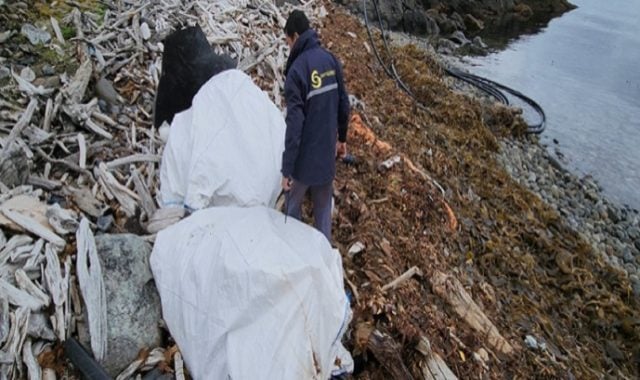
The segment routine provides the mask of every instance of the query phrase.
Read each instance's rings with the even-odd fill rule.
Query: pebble
[[[351,259],[352,258],[356,255],[364,250],[365,248],[364,244],[362,242],[358,241],[351,246],[348,251],[348,255]]]
[[[9,30],[10,31],[5,31],[0,33],[0,43],[4,43],[13,35],[13,31]]]
[[[146,40],[150,39],[151,35],[151,32],[149,26],[146,22],[145,22],[140,25],[140,31],[143,39]]]
[[[36,78],[36,74],[35,73],[31,68],[27,66],[22,69],[20,73],[20,77],[24,79],[29,82],[33,82]]]
[[[538,343],[534,337],[530,335],[527,335],[524,340],[524,342],[530,349],[537,350],[539,346],[538,347]]]
[[[476,36],[473,40],[474,45],[475,45],[479,47],[484,49],[488,47],[487,46],[481,38],[480,36]]]
[[[105,215],[98,217],[96,224],[99,230],[105,232],[109,230],[113,224],[114,223],[114,219],[112,215]]]
[[[118,100],[118,94],[113,86],[112,82],[103,77],[96,83],[95,90],[98,97],[103,100],[111,104],[117,104]]]
[[[28,39],[30,43],[34,45],[45,44],[51,40],[51,35],[47,31],[38,28],[31,24],[27,24],[29,23],[23,25],[21,29],[21,33]]]
[[[3,79],[10,76],[11,74],[11,72],[9,68],[2,66],[0,68],[0,79]]]
[[[56,74],[56,70],[55,69],[52,65],[46,64],[44,64],[41,69],[42,70],[42,74],[46,76],[51,76]]]
[[[635,258],[630,249],[626,248],[624,251],[623,255],[623,259],[625,263],[635,263]]]
[[[609,206],[607,210],[608,212],[609,219],[614,223],[618,223],[620,220],[619,214],[615,208],[611,206]]]
[[[38,78],[33,81],[34,86],[41,86],[45,88],[58,88],[62,85],[60,77],[56,75],[53,76],[45,77]]]
[[[627,263],[628,264],[624,264],[624,270],[629,274],[637,273],[638,271],[638,269],[636,265],[635,264]]]

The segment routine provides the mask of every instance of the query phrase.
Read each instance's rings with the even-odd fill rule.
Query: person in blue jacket
[[[347,154],[346,139],[350,108],[343,77],[341,64],[333,55],[321,46],[316,32],[310,28],[308,19],[302,11],[296,10],[289,15],[284,28],[290,51],[286,66],[285,97],[287,107],[285,145],[282,162],[282,187],[286,194],[286,214],[301,220],[301,207],[306,193],[310,191],[316,228],[331,242],[331,216],[333,185],[336,169],[336,156],[343,157]]]

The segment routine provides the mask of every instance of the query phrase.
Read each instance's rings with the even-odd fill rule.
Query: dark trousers
[[[316,228],[325,235],[329,242],[332,243],[331,234],[331,229],[332,225],[331,218],[332,204],[333,182],[324,185],[314,186],[308,186],[298,181],[294,180],[290,189],[286,196],[286,211],[288,215],[301,221],[302,207],[306,192],[309,191],[311,195],[315,225]]]

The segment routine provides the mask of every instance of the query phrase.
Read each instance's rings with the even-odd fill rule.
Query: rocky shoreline
[[[323,40],[343,62],[346,81],[356,101],[349,145],[357,161],[337,167],[335,237],[343,255],[344,272],[353,297],[353,314],[347,348],[363,362],[354,379],[422,378],[435,359],[454,370],[457,378],[532,378],[543,372],[550,378],[599,378],[602,373],[629,377],[636,373],[635,350],[640,334],[637,300],[629,296],[631,285],[640,291],[637,270],[626,251],[636,258],[638,215],[609,203],[595,184],[565,172],[534,138],[510,138],[515,114],[463,84],[442,76],[441,64],[408,46],[395,52],[398,71],[431,112],[416,112],[415,102],[377,67],[362,23],[331,4],[309,3],[307,11],[316,21]],[[210,11],[177,3],[168,10],[159,3],[149,3],[140,19],[129,2],[101,11],[73,10],[73,19],[60,19],[61,38],[48,31],[51,46],[33,45],[19,15],[27,14],[28,4],[15,2],[11,28],[0,35],[13,39],[3,47],[0,68],[9,76],[0,83],[7,90],[0,98],[12,111],[1,113],[3,133],[18,137],[22,150],[36,150],[28,172],[21,154],[0,166],[0,172],[16,182],[9,197],[28,194],[40,208],[58,206],[73,213],[72,228],[83,214],[89,221],[75,237],[58,223],[58,214],[45,215],[44,228],[63,228],[64,241],[39,229],[35,231],[67,248],[60,252],[44,249],[57,283],[69,283],[70,295],[63,306],[56,297],[56,333],[102,342],[115,329],[86,333],[89,306],[82,301],[75,274],[87,255],[122,259],[122,263],[102,262],[106,301],[137,305],[145,297],[158,308],[143,255],[158,224],[174,222],[179,216],[154,211],[162,135],[152,127],[151,115],[161,49],[157,44],[164,29],[186,18],[198,19],[221,46],[244,58],[239,64],[279,103],[285,49],[278,20],[288,9],[246,9],[239,2],[235,12],[219,12],[214,2]],[[151,342],[128,344],[124,319],[139,319],[125,308],[117,309],[106,304],[108,322],[118,330],[117,363],[126,367],[120,378],[172,368],[176,374],[184,372],[182,356],[166,331],[158,331],[157,313],[145,312],[149,327],[132,327]],[[14,312],[25,322],[9,336],[11,352],[11,373],[44,358],[43,371],[66,378],[74,371],[61,353],[61,339],[30,337],[26,349],[21,349],[28,313],[0,302],[0,323]],[[39,264],[44,241],[33,243],[34,226],[10,212],[22,225],[0,230],[0,256],[9,258],[7,281],[14,283],[14,271],[30,256]],[[212,27],[227,22],[252,49]],[[628,280],[593,254],[586,240],[614,266],[628,269]],[[115,299],[115,291],[125,291],[123,277],[139,292]],[[33,92],[45,90],[60,95],[52,107],[45,105],[48,98]],[[79,242],[94,238],[97,246],[92,252]],[[46,320],[51,309],[38,306],[37,316]],[[73,106],[82,107],[87,116],[73,118]],[[24,270],[41,277],[39,266],[26,265]],[[102,108],[111,101],[121,106],[120,112]],[[74,26],[84,39],[65,34]],[[39,83],[41,77],[56,77],[56,83]],[[121,116],[116,121],[102,114],[110,111]],[[514,349],[510,356],[499,354],[506,346]],[[483,99],[486,107],[460,93]],[[81,94],[72,90],[82,78]],[[206,24],[209,14],[222,18]],[[2,342],[7,324],[0,324]],[[93,50],[85,46],[87,40],[95,43]],[[41,140],[41,129],[51,135]],[[43,290],[52,287],[38,280]],[[58,54],[56,45],[67,47]]]
[[[599,184],[589,175],[581,176],[568,170],[567,163],[561,161],[562,154],[559,147],[555,156],[534,135],[520,139],[512,138],[503,139],[497,159],[514,180],[535,194],[566,219],[569,226],[574,230],[612,267],[622,270],[628,277],[632,285],[634,295],[640,298],[640,215],[639,211],[609,199]],[[486,94],[463,82],[451,78],[448,83],[453,90],[478,99],[486,105],[492,104],[494,100]],[[459,58],[440,54],[439,58],[443,64],[465,70]],[[413,43],[425,49],[425,44],[416,43],[416,39],[408,39]],[[426,47],[428,51],[434,52],[433,47]],[[404,36],[397,40],[408,40]]]
[[[450,54],[460,49],[460,53],[484,54],[488,46],[480,38],[503,40],[543,26],[554,18],[576,7],[566,0],[545,0],[541,1],[529,0],[486,0],[476,1],[466,0],[446,1],[430,0],[426,1],[404,0],[400,2],[391,0],[378,0],[377,7],[381,21],[386,29],[407,33],[432,39],[439,51]],[[364,15],[365,7],[371,23],[377,25],[377,13],[373,3],[360,0],[335,0],[335,2],[344,6],[354,13]]]
[[[640,297],[640,213],[636,210],[609,199],[599,184],[588,175],[580,176],[568,170],[565,163],[559,161],[534,135],[523,138],[506,138],[501,141],[500,152],[496,157],[498,161],[513,178],[518,183],[536,195],[566,219],[569,226],[575,231],[611,266],[624,272],[631,282],[634,296]],[[412,44],[431,54],[437,54],[439,61],[446,66],[451,66],[464,70],[463,58],[456,57],[451,54],[459,45],[447,48],[442,39],[434,45],[427,39],[393,31],[390,35],[391,42],[400,46]],[[490,106],[495,100],[467,83],[451,78],[446,81],[451,89],[480,100],[483,104]]]
[[[640,299],[640,215],[639,211],[610,200],[596,181],[588,175],[580,176],[568,170],[565,163],[559,161],[534,135],[522,138],[505,138],[500,143],[500,150],[496,158],[515,181],[535,194],[563,217],[571,228],[575,231],[611,266],[624,272],[631,282],[633,294]],[[463,58],[453,56],[451,49],[443,50],[442,42],[437,42],[435,46],[427,39],[397,32],[390,32],[390,39],[393,44],[400,46],[411,44],[433,55],[437,54],[438,59],[443,65],[465,70]],[[447,85],[453,90],[480,100],[486,106],[492,106],[494,99],[470,85],[454,78],[446,78]]]
[[[500,153],[497,158],[507,171],[517,182],[537,195],[565,218],[570,227],[580,234],[605,261],[614,267],[624,270],[632,284],[635,296],[640,298],[640,216],[637,211],[626,206],[621,206],[607,199],[600,186],[589,176],[580,177],[562,168],[555,158],[534,137],[521,140],[509,139],[502,141]]]

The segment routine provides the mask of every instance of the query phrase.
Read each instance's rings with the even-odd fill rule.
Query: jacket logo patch
[[[311,85],[313,89],[317,89],[321,87],[323,78],[334,76],[335,76],[335,70],[329,70],[319,74],[317,70],[313,70],[311,74]]]
[[[311,74],[311,84],[312,88],[317,89],[321,87],[322,85],[322,79],[317,70],[313,70]]]

